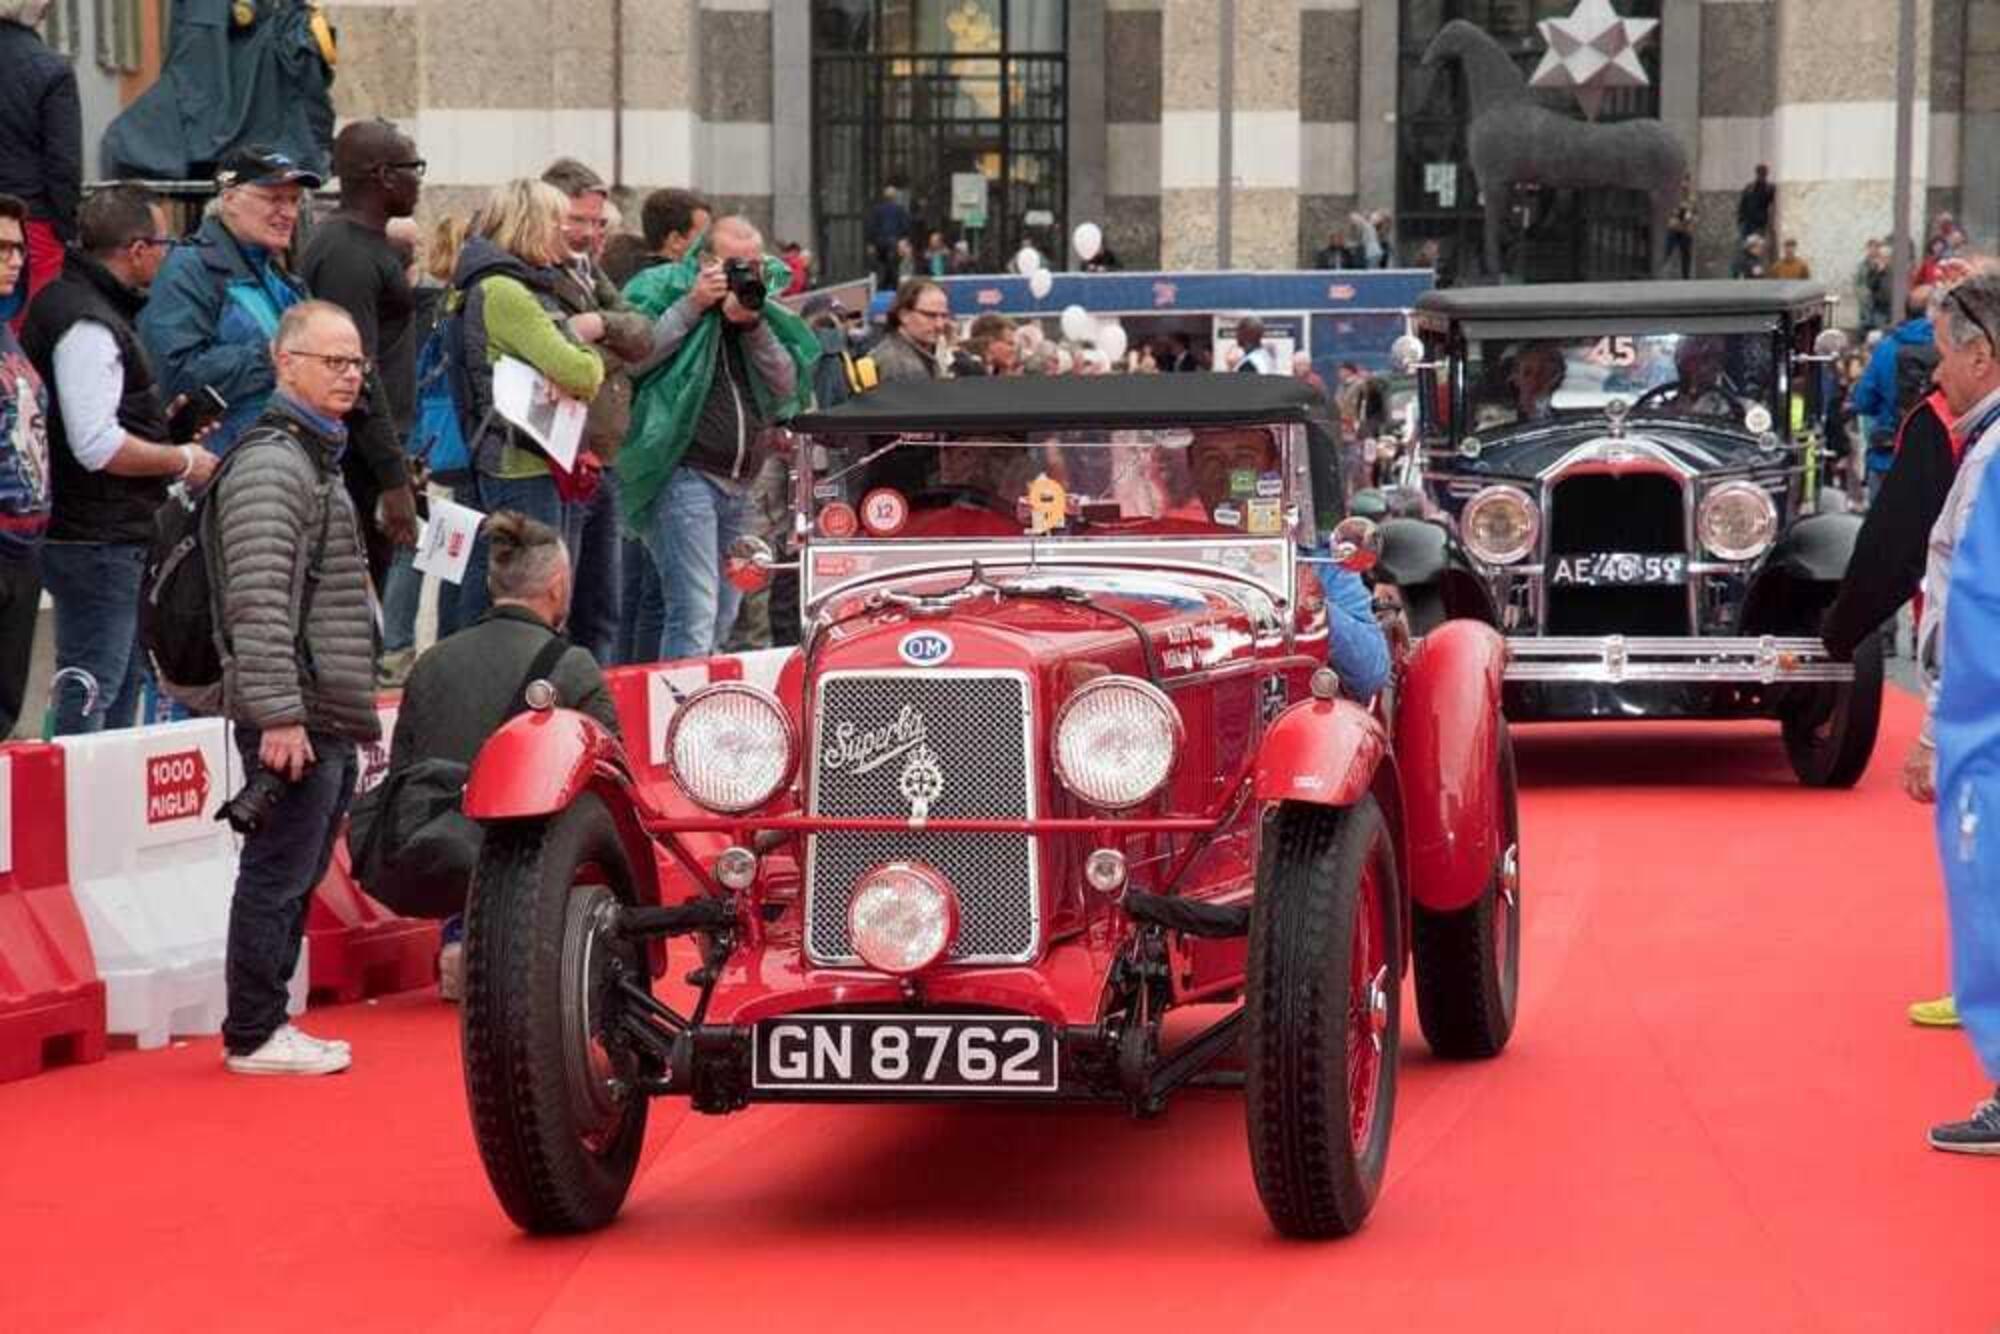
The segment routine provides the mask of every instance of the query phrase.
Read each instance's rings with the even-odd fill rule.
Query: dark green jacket
[[[553,633],[545,623],[522,607],[507,605],[493,607],[479,622],[437,643],[417,660],[406,683],[392,742],[391,771],[421,759],[444,759],[470,764],[484,743],[515,709],[526,671]],[[557,691],[557,705],[587,713],[616,733],[619,722],[600,667],[586,648],[571,646],[548,676]]]

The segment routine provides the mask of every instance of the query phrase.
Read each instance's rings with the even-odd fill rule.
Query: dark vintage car
[[[1361,1225],[1382,1183],[1393,1115],[1404,979],[1414,963],[1420,1023],[1434,1052],[1462,1059],[1497,1055],[1513,1028],[1518,982],[1520,859],[1511,754],[1499,705],[1503,643],[1487,625],[1462,620],[1396,643],[1394,688],[1357,700],[1328,666],[1330,614],[1319,571],[1371,560],[1373,525],[1345,519],[1321,559],[1306,454],[1326,406],[1288,378],[1188,376],[895,384],[799,423],[797,508],[805,639],[796,651],[648,667],[621,741],[588,717],[539,703],[494,734],[473,767],[464,807],[487,831],[468,911],[463,1043],[474,1129],[491,1182],[510,1217],[533,1232],[598,1227],[618,1212],[637,1164],[651,1097],[674,1096],[709,1114],[780,1101],[1104,1100],[1150,1116],[1190,1082],[1244,1085],[1255,1184],[1277,1228],[1295,1236],[1337,1236]],[[691,999],[662,985],[670,936],[692,939]],[[746,585],[771,573],[770,551],[746,540],[729,573]]]
[[[1883,673],[1880,644],[1871,638],[1849,663],[1829,660],[1817,628],[1851,557],[1860,522],[1838,490],[1821,486],[1821,397],[1842,335],[1826,329],[1830,298],[1819,285],[1781,281],[1700,281],[1494,287],[1431,292],[1420,299],[1397,361],[1418,374],[1418,441],[1404,485],[1421,490],[1420,517],[1391,518],[1383,527],[1383,569],[1399,586],[1418,629],[1456,615],[1500,627],[1509,644],[1504,707],[1509,719],[1775,718],[1796,775],[1808,785],[1851,786],[1866,767],[1877,734]]]

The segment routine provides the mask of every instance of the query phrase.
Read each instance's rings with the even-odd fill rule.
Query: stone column
[[[1324,0],[1303,7],[1300,19],[1299,64],[1300,165],[1297,263],[1304,267],[1357,206],[1357,125],[1360,105],[1362,12],[1354,0]]]
[[[1962,84],[1963,93],[1958,130],[1961,220],[1975,247],[1990,254],[2000,250],[2000,0],[1967,0],[1964,29]]]
[[[1778,187],[1774,227],[1781,237],[1794,237],[1815,275],[1844,290],[1869,237],[1888,235],[1893,225],[1898,5],[1887,0],[1777,0],[1775,29],[1776,77],[1770,136],[1772,176]],[[1914,236],[1923,237],[1930,136],[1929,112],[1931,7],[1918,5],[1911,229]]]
[[[815,248],[816,228],[812,174],[813,109],[811,95],[811,16],[809,6],[784,4],[771,10],[771,44],[773,96],[772,189],[773,227],[778,236]]]
[[[1286,269],[1298,266],[1301,165],[1301,10],[1300,0],[1237,0],[1233,60],[1231,253],[1227,265],[1235,269]]]
[[[1159,146],[1159,193],[1160,267],[1165,270],[1216,268],[1220,116],[1218,111],[1221,39],[1218,5],[1181,1],[1164,6],[1161,17],[1161,74]]]
[[[1772,162],[1771,117],[1774,95],[1776,7],[1768,0],[1709,0],[1701,6],[1699,46],[1699,128],[1692,155],[1699,198],[1695,276],[1718,277],[1725,275],[1738,247],[1734,215],[1737,193],[1752,177],[1756,164]]]
[[[1128,269],[1165,268],[1162,257],[1163,19],[1160,0],[1106,0],[1102,22],[1103,97],[1105,152],[1102,225],[1108,245]],[[1073,196],[1072,214],[1082,221]]]
[[[768,233],[772,222],[773,166],[773,57],[770,0],[702,0],[698,18],[698,53],[696,63],[697,183],[720,213],[743,213]],[[787,97],[808,98],[809,86],[785,89]],[[768,239],[775,245],[778,240],[810,241],[808,235]],[[654,0],[639,0],[639,7],[649,6]]]

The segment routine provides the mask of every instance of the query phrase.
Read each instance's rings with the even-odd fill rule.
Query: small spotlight
[[[743,891],[754,883],[758,868],[758,860],[755,852],[740,846],[730,846],[717,856],[713,869],[717,880],[724,886],[733,891]]]
[[[1101,893],[1112,894],[1122,889],[1126,882],[1128,874],[1127,860],[1122,853],[1114,849],[1100,848],[1091,852],[1086,860],[1085,873],[1086,879],[1091,887]]]

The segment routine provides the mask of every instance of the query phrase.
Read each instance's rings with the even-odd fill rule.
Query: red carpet
[[[1147,1125],[1110,1110],[768,1109],[712,1120],[657,1103],[648,1161],[619,1224],[590,1239],[533,1242],[514,1233],[488,1194],[464,1120],[453,1013],[425,995],[316,1012],[308,1026],[353,1040],[356,1070],[325,1082],[226,1078],[213,1038],[0,1086],[0,1330],[602,1330],[609,1319],[667,1329],[978,1330],[1182,1328],[1258,1329],[1817,1330],[1976,1331],[2000,1326],[2000,1268],[1992,1248],[2000,1163],[1932,1154],[1923,1128],[1968,1109],[1982,1088],[1962,1038],[1908,1028],[1903,1005],[1944,988],[1942,917],[1927,816],[1894,786],[1915,713],[1897,693],[1873,771],[1854,793],[1807,793],[1793,784],[1769,727],[1522,728],[1527,923],[1523,1017],[1513,1050],[1492,1065],[1446,1068],[1425,1056],[1412,1021],[1388,1188],[1368,1229],[1349,1242],[1305,1247],[1273,1239],[1253,1195],[1238,1098],[1199,1092]]]

